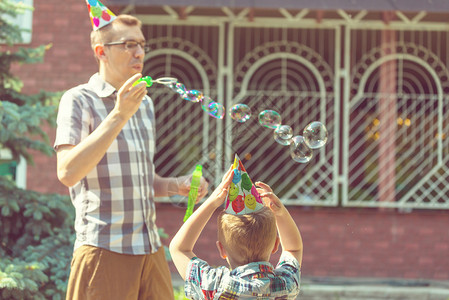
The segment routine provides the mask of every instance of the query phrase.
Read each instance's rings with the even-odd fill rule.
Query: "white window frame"
[[[15,178],[15,182],[17,187],[24,189],[26,189],[27,179],[27,163],[23,156],[21,156],[19,161],[16,167]],[[11,151],[8,149],[0,149],[0,160],[11,160],[13,157]]]
[[[7,18],[17,25],[23,30],[21,34],[22,40],[17,44],[30,44],[32,39],[32,34],[33,14],[33,10],[29,9],[26,9],[23,14],[19,14],[15,17],[13,18],[9,16],[5,16]],[[34,0],[11,0],[17,3],[21,2],[26,5],[32,7],[34,7]]]

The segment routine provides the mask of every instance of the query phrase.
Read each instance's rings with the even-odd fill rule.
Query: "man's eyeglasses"
[[[146,42],[142,41],[143,42],[138,42],[133,40],[129,40],[127,41],[122,41],[116,42],[104,43],[103,45],[107,46],[118,45],[124,45],[126,50],[132,52],[137,50],[139,44],[146,54],[147,53],[150,51],[150,47]]]

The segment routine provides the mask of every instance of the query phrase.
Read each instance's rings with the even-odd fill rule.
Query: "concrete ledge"
[[[426,287],[397,287],[375,286],[352,286],[306,285],[302,285],[299,299],[305,300],[332,299],[338,300],[385,299],[399,300],[408,299],[416,299],[449,300],[449,289]]]

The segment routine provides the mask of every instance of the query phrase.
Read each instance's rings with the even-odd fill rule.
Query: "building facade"
[[[157,118],[157,141],[156,170],[162,176],[173,176],[190,173],[197,163],[201,163],[212,187],[217,184],[225,167],[231,163],[234,153],[238,153],[252,178],[269,183],[288,206],[303,234],[304,252],[303,276],[311,277],[392,278],[430,280],[449,280],[449,137],[449,55],[449,11],[433,12],[351,8],[337,9],[250,7],[225,6],[221,7],[128,4],[110,0],[103,2],[116,13],[130,13],[142,20],[144,34],[152,49],[145,58],[144,74],[154,78],[175,77],[189,89],[196,89],[228,108],[241,102],[251,107],[252,117],[245,123],[236,122],[227,115],[222,119],[212,118],[202,110],[201,104],[182,100],[175,92],[156,83],[148,91],[154,101]],[[59,2],[50,0],[34,2],[31,45],[52,44],[42,64],[16,67],[16,74],[23,79],[26,94],[42,90],[60,91],[85,82],[97,69],[89,41],[90,25],[84,0],[69,0],[61,7]],[[268,109],[278,111],[283,123],[292,127],[295,135],[302,135],[302,131],[311,121],[319,121],[326,125],[329,137],[326,146],[314,151],[310,163],[302,164],[291,160],[289,148],[273,141],[273,130],[258,125],[258,113]],[[56,179],[56,160],[36,154],[36,166],[28,168],[28,188],[44,192],[68,193]],[[172,236],[181,225],[183,208],[178,199],[170,198],[158,202],[158,224]],[[215,249],[215,224],[209,224],[196,252],[216,265],[221,263]],[[54,128],[48,128],[49,135],[54,136]]]

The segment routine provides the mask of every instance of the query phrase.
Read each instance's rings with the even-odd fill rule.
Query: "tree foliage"
[[[48,155],[52,155],[52,148],[49,144],[48,136],[41,128],[41,124],[43,119],[53,125],[54,123],[56,111],[54,103],[59,94],[42,91],[34,95],[26,95],[21,92],[23,85],[22,81],[11,73],[11,64],[26,64],[42,62],[45,51],[52,45],[44,45],[36,48],[27,48],[21,47],[13,52],[11,51],[12,47],[3,47],[7,50],[0,52],[0,146],[10,149],[15,159],[17,159],[21,156],[25,157],[30,164],[34,161],[28,151],[30,149],[34,149],[39,151]],[[11,18],[24,11],[25,9],[29,9],[20,2],[16,3],[9,0],[0,1],[0,40],[10,46],[15,42],[20,41],[20,28],[12,23]]]
[[[73,227],[74,212],[69,197],[55,194],[41,194],[34,191],[21,189],[17,187],[12,177],[4,174],[0,178],[0,299],[64,299],[67,279],[69,272],[74,236]],[[0,56],[0,149],[10,150],[15,161],[22,155],[30,164],[33,160],[30,150],[36,150],[48,155],[54,154],[49,139],[42,126],[45,122],[54,126],[56,113],[56,102],[60,94],[42,91],[34,95],[26,95],[21,92],[23,85],[22,81],[11,73],[11,64],[25,64],[42,62],[45,52],[50,46],[46,45],[35,48],[20,48],[12,47],[13,43],[20,41],[21,30],[11,22],[11,18],[29,8],[20,3],[7,0],[0,0],[0,40],[3,44]]]

